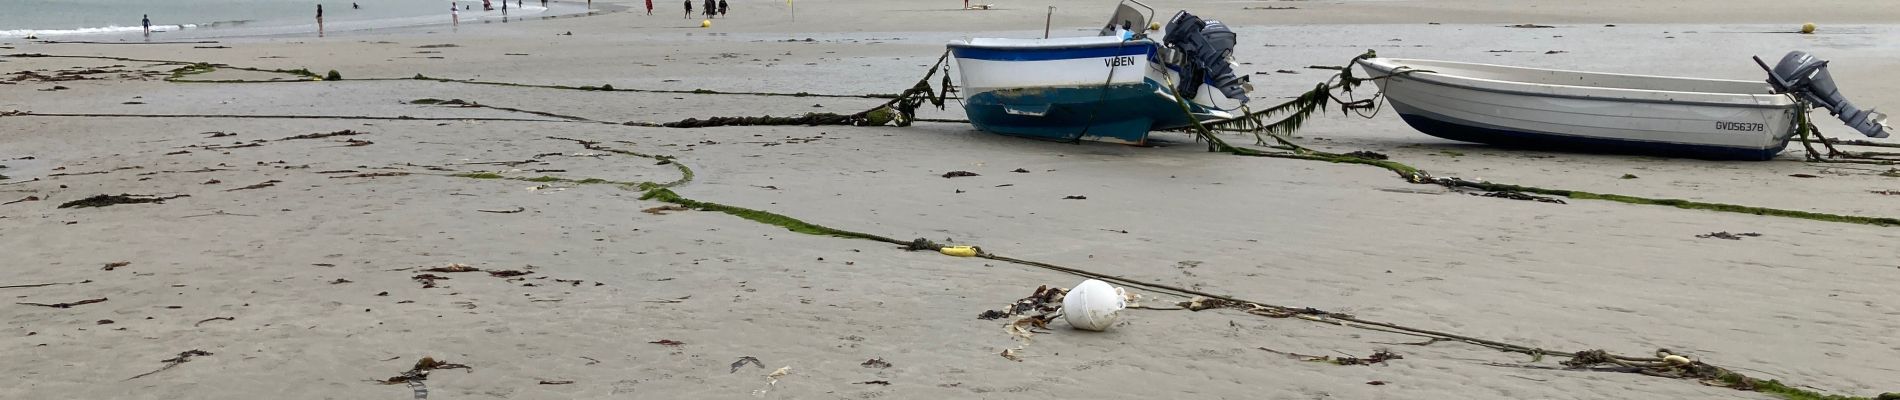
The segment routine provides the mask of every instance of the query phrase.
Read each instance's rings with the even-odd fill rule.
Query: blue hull
[[[1149,81],[1142,84],[1126,84],[1112,86],[1008,89],[976,94],[965,100],[965,110],[973,125],[982,130],[1000,134],[1063,141],[1084,140],[1143,145],[1150,130],[1180,127],[1190,123],[1177,104],[1157,94],[1158,85]]]
[[[1446,139],[1503,146],[1558,151],[1648,155],[1715,160],[1745,160],[1758,161],[1772,159],[1787,147],[1786,139],[1772,148],[1750,148],[1595,138],[1544,132],[1532,132],[1508,129],[1463,121],[1427,113],[1400,111],[1401,118],[1416,130],[1429,135]]]

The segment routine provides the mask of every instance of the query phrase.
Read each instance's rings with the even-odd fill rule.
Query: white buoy
[[[1121,289],[1112,287],[1107,283],[1099,280],[1089,279],[1076,286],[1066,294],[1063,303],[1063,312],[1065,320],[1076,329],[1095,331],[1104,331],[1114,324],[1120,316],[1116,313],[1127,306]]]

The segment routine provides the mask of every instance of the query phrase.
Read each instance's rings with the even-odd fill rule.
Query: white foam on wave
[[[52,36],[73,35],[108,34],[119,33],[142,32],[143,28],[138,26],[108,26],[104,27],[78,28],[74,29],[34,29],[0,30],[0,37]],[[179,30],[196,28],[197,24],[184,24],[180,25],[155,25],[151,27],[155,32],[167,30]]]

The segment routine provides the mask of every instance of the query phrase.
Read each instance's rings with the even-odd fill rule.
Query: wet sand
[[[876,241],[804,234],[714,211],[661,211],[639,188],[571,181],[668,182],[682,178],[676,164],[583,147],[569,137],[617,150],[669,156],[694,176],[671,190],[687,198],[773,212],[837,229],[982,247],[986,251],[1154,283],[1549,349],[1644,355],[1662,347],[1753,376],[1832,394],[1868,396],[1900,389],[1896,231],[1887,227],[1584,200],[1556,204],[1481,197],[1401,180],[1378,167],[1212,154],[1186,134],[1159,132],[1163,147],[1047,143],[990,135],[953,122],[894,127],[743,127],[671,129],[588,122],[498,109],[410,104],[418,98],[449,99],[612,122],[861,111],[883,99],[588,91],[407,80],[415,76],[533,84],[694,91],[860,94],[899,92],[917,79],[949,40],[980,32],[1039,36],[1043,5],[1006,4],[994,11],[942,10],[950,1],[800,2],[795,23],[780,3],[749,4],[704,30],[665,1],[652,17],[633,13],[296,37],[220,38],[218,44],[108,45],[0,43],[0,52],[224,63],[247,68],[337,70],[346,80],[273,83],[173,83],[160,80],[178,65],[88,58],[0,58],[0,72],[110,70],[86,80],[0,84],[0,112],[226,116],[207,118],[0,116],[0,202],[39,198],[0,206],[0,248],[10,252],[1,284],[85,283],[0,289],[16,303],[101,302],[62,308],[0,305],[0,398],[412,398],[409,387],[372,382],[401,374],[425,356],[473,367],[429,375],[430,398],[1775,398],[1769,395],[1637,374],[1556,370],[1558,363],[1451,341],[1413,347],[1414,336],[1238,312],[1133,309],[1108,333],[1079,332],[1058,321],[1026,344],[977,314],[1006,306],[1042,285],[1072,287],[1081,277],[1017,264],[910,251]],[[1184,8],[1240,27],[1240,58],[1265,100],[1294,95],[1331,75],[1308,65],[1338,65],[1361,53],[1601,71],[1760,79],[1749,57],[1805,48],[1825,57],[1856,104],[1900,105],[1893,8],[1870,0],[1788,11],[1770,2],[1462,1],[1157,2],[1163,12]],[[1376,151],[1434,174],[1564,189],[1880,217],[1900,217],[1900,181],[1880,166],[1805,163],[1798,145],[1770,162],[1719,162],[1513,150],[1441,140],[1415,132],[1389,113],[1367,120],[1333,113],[1311,122],[1296,141],[1324,151]],[[102,194],[189,195],[156,203],[58,209],[60,204]],[[1306,362],[1273,352],[1362,357],[1381,349],[1405,357],[1369,367]],[[1062,0],[1056,27],[1094,26],[1108,5]],[[273,79],[290,75],[224,69],[191,79]],[[1147,305],[1166,308],[1186,298],[1139,289]],[[422,271],[455,264],[531,275]],[[541,182],[449,176],[473,173],[569,179]],[[136,380],[189,349],[210,352]],[[1822,25],[1818,35],[1776,34],[1808,21]],[[1842,138],[1851,132],[1817,112],[1823,130]],[[1737,240],[1696,237],[1719,231],[1762,234]],[[955,103],[924,118],[962,119]],[[348,129],[361,135],[281,140]]]

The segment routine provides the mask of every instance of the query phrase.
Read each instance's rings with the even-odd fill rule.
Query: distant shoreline
[[[141,26],[114,26],[61,29],[20,29],[0,30],[0,40],[13,39],[56,41],[134,41],[143,39],[171,41],[228,38],[296,36],[308,34],[317,30],[314,22],[291,22],[287,20],[232,20],[206,23],[196,23],[153,25],[150,37],[143,35]],[[430,15],[358,20],[333,20],[326,23],[325,34],[346,34],[448,25],[452,24],[447,16]],[[528,15],[511,15],[505,18],[510,21],[538,20],[565,17],[579,17],[621,12],[630,8],[623,5],[601,2],[588,9],[571,0],[555,4]],[[504,19],[497,11],[463,11],[461,18],[463,23],[485,23]]]

